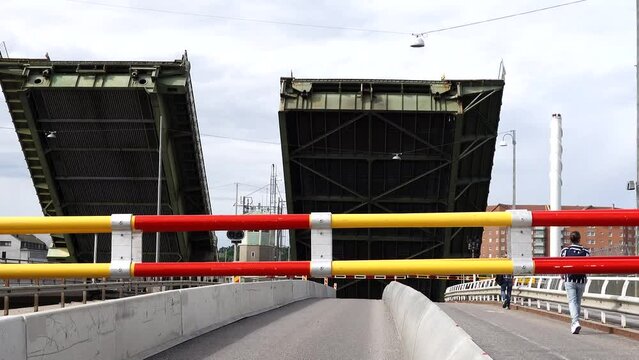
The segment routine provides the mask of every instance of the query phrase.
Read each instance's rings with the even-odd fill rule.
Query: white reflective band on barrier
[[[528,227],[532,226],[532,212],[527,210],[507,210],[507,212],[511,213],[512,217],[512,227]]]
[[[331,213],[310,213],[311,237],[311,261],[327,261],[330,263],[332,259],[332,236],[331,219],[332,217]],[[328,274],[330,276],[330,270]]]
[[[532,275],[534,271],[534,263],[532,258],[513,258],[513,275]]]
[[[111,262],[110,269],[111,277],[116,278],[126,278],[130,277],[130,273],[131,263],[134,258],[141,261],[142,249],[142,238],[141,233],[136,234],[134,239],[132,228],[132,214],[113,214],[111,217],[112,239],[111,244]]]
[[[112,261],[110,265],[110,270],[111,278],[131,278],[130,268],[131,270],[131,262],[127,260],[118,260],[116,261]]]
[[[327,277],[332,275],[332,260],[311,260],[310,267],[310,271],[311,277],[317,277],[315,278],[323,277]]]
[[[312,212],[310,215],[310,229],[331,229],[332,223],[332,214],[329,212]]]

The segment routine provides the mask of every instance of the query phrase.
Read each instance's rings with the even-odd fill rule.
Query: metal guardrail
[[[45,264],[49,262],[45,260],[22,259],[12,258],[0,258],[0,264]]]
[[[589,277],[586,286],[582,300],[582,306],[585,320],[589,318],[589,309],[599,310],[602,323],[606,323],[606,312],[619,314],[621,327],[627,327],[627,315],[639,315],[639,277]],[[551,311],[551,304],[556,305],[558,312],[562,312],[562,307],[568,304],[563,281],[560,276],[528,276],[524,277],[516,277],[512,288],[512,302],[524,305],[533,306],[533,300],[538,309],[545,303],[546,310]],[[474,282],[458,284],[447,288],[445,294],[445,301],[476,301],[480,302],[500,300],[500,288],[493,278]]]
[[[0,286],[0,295],[3,299],[4,304],[3,308],[5,316],[9,315],[10,303],[10,297],[33,297],[33,311],[37,313],[39,306],[39,296],[44,295],[59,294],[61,307],[65,306],[65,296],[82,294],[82,304],[86,303],[89,292],[100,292],[100,300],[106,300],[106,291],[117,292],[117,298],[147,293],[152,289],[162,291],[179,288],[186,288],[219,284],[217,277],[204,277],[198,276],[194,277],[164,278],[158,279],[145,279],[130,281],[106,281],[106,279],[64,279],[60,280],[54,279],[33,280],[26,284],[22,282],[11,283],[6,279],[4,286]]]

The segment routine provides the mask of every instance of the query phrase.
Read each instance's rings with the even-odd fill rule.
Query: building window
[[[492,254],[489,254],[489,258],[492,258]]]
[[[22,249],[35,250],[47,250],[47,248],[45,244],[34,243],[23,241],[22,240],[20,248]]]
[[[7,247],[11,246],[11,241],[0,241],[0,246],[4,246]]]
[[[492,243],[492,240],[494,239],[490,238],[489,239],[489,243]]]
[[[607,236],[612,237],[613,236],[612,232],[609,232],[609,235]]]
[[[504,243],[505,242],[505,238],[501,238],[501,242]]]
[[[255,252],[253,251],[251,251],[251,257],[254,258],[255,258]]]
[[[501,230],[501,234],[504,235],[505,234],[505,230]]]
[[[594,231],[587,231],[587,236],[595,236],[596,234],[596,232]]]
[[[501,246],[501,249],[502,251],[505,250],[505,246]]]

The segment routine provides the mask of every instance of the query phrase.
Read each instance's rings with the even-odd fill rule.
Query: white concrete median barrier
[[[19,316],[12,316],[8,317],[0,317],[0,360],[26,359],[26,339],[24,319]]]
[[[421,293],[409,287],[396,282],[391,282],[385,289],[383,293],[383,301],[389,309],[393,317],[400,339],[405,358],[413,360],[422,359],[472,359],[483,360],[492,359],[478,346],[473,342],[471,337],[464,331],[446,314],[434,303]]]
[[[243,318],[264,312],[296,301],[314,297],[335,297],[335,290],[311,281],[288,280],[282,281],[217,285],[145,295],[26,315],[0,318],[0,360],[45,359],[89,359],[93,360],[112,359],[143,359],[185,341]]]

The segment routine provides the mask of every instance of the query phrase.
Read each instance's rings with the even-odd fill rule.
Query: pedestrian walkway
[[[611,359],[619,360],[624,359],[637,359],[639,352],[639,342],[628,338],[610,334],[584,327],[579,335],[570,334],[569,323],[521,311],[503,309],[499,306],[487,304],[457,303],[438,303],[440,307],[472,337],[475,342],[495,360],[508,359]]]

